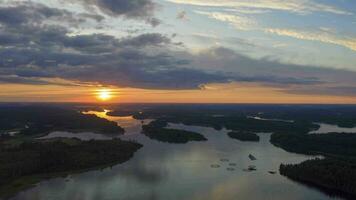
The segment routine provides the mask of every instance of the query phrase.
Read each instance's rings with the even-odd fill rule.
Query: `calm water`
[[[319,134],[324,133],[336,132],[343,133],[341,132],[348,133],[356,133],[356,127],[352,128],[343,128],[336,125],[325,124],[323,123],[317,123],[321,126],[320,127],[318,130],[310,132],[311,133]]]
[[[260,143],[242,142],[231,139],[226,135],[227,130],[217,131],[211,128],[170,124],[174,128],[196,131],[203,134],[209,139],[205,142],[191,142],[187,144],[169,144],[151,140],[140,133],[141,122],[128,117],[108,117],[108,119],[116,121],[127,130],[126,134],[120,137],[124,139],[134,139],[145,145],[128,162],[109,168],[77,174],[64,178],[57,178],[41,182],[35,187],[17,194],[13,200],[110,200],[225,200],[264,200],[268,199],[275,200],[303,200],[307,199],[318,200],[334,199],[315,189],[293,182],[278,174],[272,175],[268,171],[278,171],[279,163],[297,163],[312,157],[289,153],[275,147],[269,143],[270,133],[260,133],[261,139]],[[55,132],[51,134],[57,136],[71,137],[77,134]],[[84,133],[80,136],[87,140],[90,135],[97,139],[108,139],[105,137],[99,138],[91,133]],[[250,165],[257,166],[257,171],[249,172],[242,171]],[[105,112],[90,112],[102,117],[107,117]],[[248,157],[250,153],[258,159],[252,162]],[[219,168],[215,168],[210,165],[219,165]]]

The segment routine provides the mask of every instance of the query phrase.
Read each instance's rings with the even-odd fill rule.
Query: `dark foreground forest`
[[[346,159],[328,158],[323,159],[318,159],[308,160],[303,162],[299,164],[282,164],[280,167],[280,173],[294,180],[320,187],[324,189],[329,189],[341,192],[346,193],[350,196],[356,196],[356,186],[355,182],[356,178],[356,162]]]
[[[308,183],[325,189],[329,189],[355,196],[356,197],[356,133],[339,133],[317,134],[288,134],[276,133],[271,135],[271,142],[277,146],[291,152],[313,155],[323,155],[325,159],[319,159],[309,160],[299,164],[291,165],[282,164],[280,167],[280,173],[294,180]]]
[[[0,147],[0,194],[9,193],[30,185],[44,177],[59,173],[67,173],[120,163],[129,160],[133,155],[142,145],[134,142],[124,141],[117,139],[102,141],[82,141],[78,139],[53,139],[47,140],[23,142],[22,144],[14,146],[2,145]]]

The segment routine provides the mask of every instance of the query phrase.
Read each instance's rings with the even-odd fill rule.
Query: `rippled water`
[[[227,130],[218,131],[211,128],[173,124],[168,125],[174,128],[196,131],[203,134],[208,140],[204,142],[191,142],[187,144],[169,144],[151,140],[141,133],[141,122],[128,117],[124,118],[118,117],[108,117],[102,112],[90,112],[117,122],[127,130],[126,134],[120,137],[124,139],[133,139],[145,145],[134,156],[131,160],[114,167],[77,174],[64,178],[59,178],[43,181],[32,188],[18,194],[12,200],[70,200],[172,200],[259,200],[263,199],[280,200],[303,200],[307,199],[320,200],[327,200],[332,198],[317,190],[294,182],[278,174],[279,163],[297,163],[312,157],[287,152],[275,147],[269,143],[270,133],[259,133],[261,141],[257,143],[234,140],[227,136]],[[244,171],[250,165],[256,165],[257,171],[248,172]],[[250,153],[258,159],[252,162],[248,157]],[[69,137],[76,134],[63,133],[62,136]],[[277,171],[277,174],[271,174],[267,171]],[[89,133],[84,133],[87,140]],[[57,131],[56,136],[61,135]]]

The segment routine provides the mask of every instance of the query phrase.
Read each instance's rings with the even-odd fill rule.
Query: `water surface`
[[[323,123],[316,123],[321,127],[317,130],[309,132],[315,134],[329,133],[333,132],[342,133],[356,133],[356,127],[350,128],[346,128],[340,127],[336,125],[327,124]]]
[[[261,138],[261,142],[242,142],[227,137],[227,130],[218,131],[211,128],[194,126],[187,126],[180,124],[169,124],[169,127],[199,132],[209,140],[204,142],[191,142],[187,144],[170,144],[152,140],[140,133],[141,129],[141,122],[130,117],[123,118],[106,116],[106,112],[90,112],[117,122],[126,129],[126,133],[121,138],[127,140],[135,140],[144,145],[135,155],[132,159],[122,164],[101,170],[95,170],[88,172],[72,175],[65,178],[59,178],[43,181],[32,188],[17,194],[12,200],[99,200],[184,200],[234,200],[238,199],[247,200],[282,200],[286,199],[293,200],[303,200],[307,199],[322,200],[339,199],[330,197],[320,191],[292,181],[278,174],[278,167],[282,163],[298,163],[312,157],[287,152],[270,144],[270,133],[257,133]],[[249,172],[243,171],[250,165],[256,165],[257,171]],[[252,162],[248,157],[250,153],[258,159]],[[267,171],[277,171],[277,174],[272,175]],[[67,137],[69,133],[63,133],[62,137]],[[97,136],[91,135],[97,140]],[[57,138],[60,133],[56,133]]]

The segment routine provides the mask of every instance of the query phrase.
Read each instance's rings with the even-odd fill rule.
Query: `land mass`
[[[346,157],[344,156],[356,157],[356,134],[352,133],[337,133],[315,134],[294,134],[280,133],[276,133],[271,135],[271,143],[290,152],[312,155],[319,155],[321,154],[326,156],[331,155],[341,156]]]
[[[31,141],[27,141],[17,145],[0,145],[0,195],[10,195],[12,193],[25,188],[43,179],[43,177],[49,177],[56,174],[69,174],[75,172],[124,162],[131,158],[133,155],[142,145],[134,142],[124,141],[117,139],[101,141],[82,141],[78,139],[49,139],[51,140]]]
[[[343,193],[354,198],[356,195],[356,186],[355,182],[356,178],[356,162],[348,159],[328,158],[322,159],[318,159],[308,160],[303,162],[299,164],[284,164],[280,165],[280,173],[285,176],[289,177],[291,179],[301,182],[306,183],[319,188]]]
[[[309,134],[284,134],[280,133],[271,135],[271,142],[275,145],[291,152],[313,155],[322,155],[326,158],[310,160],[298,164],[290,165],[280,164],[280,173],[294,180],[307,183],[325,189],[330,189],[356,197],[356,134],[348,133]]]
[[[154,120],[156,121],[153,121],[147,125],[143,125],[142,127],[143,133],[144,134],[150,138],[153,139],[164,142],[171,143],[186,143],[190,141],[206,141],[207,139],[202,135],[198,133],[189,131],[174,129],[164,128],[168,125],[166,121],[158,120]]]
[[[116,124],[117,123],[92,115],[83,114],[77,110],[50,106],[14,106],[12,107],[1,107],[0,118],[0,133],[6,134],[6,131],[16,129],[19,137],[26,136],[35,136],[47,134],[53,131],[66,131],[77,132],[88,131],[97,132],[103,134],[124,134],[124,129]]]
[[[232,131],[234,132],[229,132],[228,135],[229,137],[240,140],[241,141],[248,141],[257,142],[261,139],[260,138],[257,134],[249,132],[243,131]]]

